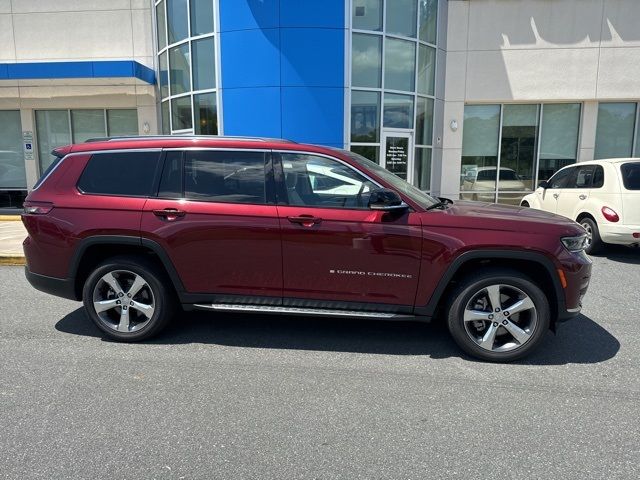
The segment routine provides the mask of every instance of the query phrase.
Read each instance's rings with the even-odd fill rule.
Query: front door
[[[382,134],[382,140],[383,154],[381,160],[381,166],[382,166],[396,175],[410,183],[413,183],[414,165],[412,138],[412,134],[407,132],[390,130],[384,130]]]
[[[278,210],[282,235],[284,302],[299,306],[365,309],[372,304],[386,304],[392,308],[413,306],[418,282],[422,243],[421,222],[418,214],[407,211],[395,214],[368,209],[368,201],[371,191],[379,187],[348,165],[334,159],[321,155],[282,153],[281,158],[284,185],[289,204],[278,204]],[[339,302],[355,302],[344,305]]]

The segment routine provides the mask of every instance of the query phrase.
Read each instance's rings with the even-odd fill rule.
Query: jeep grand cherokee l
[[[523,357],[539,345],[546,331],[558,322],[577,315],[590,278],[591,263],[584,253],[585,231],[573,221],[533,209],[433,198],[372,162],[351,152],[278,140],[222,137],[140,137],[99,140],[55,149],[56,160],[26,200],[23,221],[29,233],[24,243],[27,278],[36,289],[74,300],[82,300],[93,323],[110,338],[125,341],[143,340],[160,332],[181,305],[184,309],[387,319],[444,320],[457,344],[468,354],[490,361],[509,361]]]

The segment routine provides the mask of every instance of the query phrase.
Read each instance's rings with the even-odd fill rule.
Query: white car
[[[607,244],[616,244],[640,247],[640,158],[632,159],[591,160],[562,168],[547,181],[542,181],[536,191],[524,197],[521,202],[521,206],[536,208],[561,215],[575,220],[584,227],[588,235],[586,252],[591,254],[599,252]]]
[[[497,167],[482,167],[469,169],[463,178],[461,189],[462,192],[474,192],[469,199],[476,201],[495,202],[496,177]],[[518,205],[523,191],[530,190],[520,178],[515,171],[509,168],[501,167],[500,174],[499,186],[501,201],[508,204]]]

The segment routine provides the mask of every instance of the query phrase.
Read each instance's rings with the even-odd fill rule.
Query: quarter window
[[[626,163],[620,166],[623,179],[624,188],[628,190],[640,190],[640,162],[633,163]]]
[[[144,197],[151,196],[156,172],[159,162],[160,152],[124,152],[122,153],[101,153],[95,154],[91,157],[78,182],[78,188],[84,193],[108,195],[114,195]]]

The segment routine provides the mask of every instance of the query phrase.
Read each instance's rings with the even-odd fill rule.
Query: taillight
[[[602,207],[601,211],[606,220],[607,220],[614,223],[619,221],[619,217],[617,213],[612,209],[608,207],[604,206],[606,207]]]
[[[41,215],[45,215],[49,213],[53,208],[53,204],[49,203],[24,203],[24,214]]]

